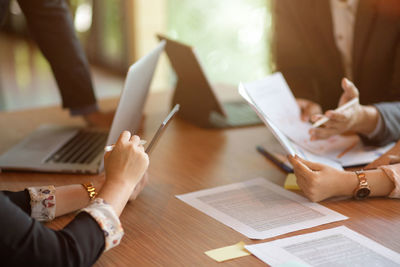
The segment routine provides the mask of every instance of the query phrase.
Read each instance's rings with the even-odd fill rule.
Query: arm
[[[303,190],[304,193],[311,201],[318,202],[331,197],[340,196],[352,196],[359,183],[357,176],[354,172],[342,171],[333,168],[322,164],[310,162],[302,159],[296,156],[297,157],[289,157],[289,161],[293,166],[299,187]],[[367,180],[371,190],[370,196],[387,196],[393,192],[398,186],[393,175],[387,175],[388,171],[384,169],[370,170],[365,172]],[[397,171],[400,171],[400,164],[395,167]]]
[[[143,187],[146,181],[146,177],[142,178],[148,166],[148,157],[143,148],[139,143],[140,139],[136,136],[132,137],[129,132],[124,132],[120,137],[114,148],[113,152],[107,154],[105,161],[106,179],[97,199],[87,207],[69,224],[63,230],[54,231],[44,226],[31,218],[14,204],[7,197],[0,193],[0,218],[6,218],[0,221],[0,231],[2,231],[0,242],[0,255],[5,257],[6,265],[20,266],[31,264],[43,266],[91,266],[103,251],[119,244],[123,231],[118,218],[132,193],[136,196]],[[61,188],[58,202],[64,202],[66,198],[76,197],[72,202],[64,204],[57,209],[58,214],[66,213],[88,202],[88,195],[79,184]]]
[[[380,103],[373,105],[379,113],[381,117],[382,123],[382,127],[379,128],[377,132],[374,136],[369,138],[366,136],[361,136],[364,143],[371,145],[377,145],[381,146],[400,139],[400,102],[389,102],[385,103]]]
[[[63,107],[71,109],[71,111],[74,115],[74,110],[81,115],[98,110],[87,60],[84,52],[75,34],[71,15],[67,3],[63,0],[18,0],[19,4],[24,13],[27,20],[30,31],[37,42],[42,52],[49,62],[51,66],[59,88],[63,102]]]
[[[69,224],[63,230],[57,231],[52,230],[30,217],[9,200],[9,198],[0,193],[0,229],[1,233],[0,248],[0,255],[5,266],[25,266],[29,265],[52,266],[91,266],[100,255],[104,248],[104,238],[102,230],[93,218],[88,213],[81,213]]]

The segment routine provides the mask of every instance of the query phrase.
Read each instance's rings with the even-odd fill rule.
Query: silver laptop
[[[121,94],[118,106],[109,132],[86,128],[59,126],[41,126],[21,142],[12,148],[0,157],[0,170],[24,170],[46,172],[91,173],[100,173],[103,169],[103,162],[104,146],[115,143],[123,130],[128,130],[133,133],[137,131],[139,127],[142,115],[144,105],[158,60],[165,46],[165,41],[163,41],[151,52],[132,65],[129,69],[125,82],[124,88]]]

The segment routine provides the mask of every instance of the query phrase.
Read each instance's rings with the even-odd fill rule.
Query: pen
[[[108,152],[112,151],[115,145],[108,145],[110,146],[105,146],[104,149],[105,152]],[[140,140],[139,145],[144,145],[148,142],[146,140]]]
[[[357,103],[358,103],[358,98],[353,98],[353,99],[341,106],[334,110],[334,111],[339,112],[351,107]],[[312,127],[316,128],[322,125],[328,121],[329,121],[329,118],[325,116],[323,116],[323,117],[315,122],[312,126]]]
[[[293,172],[292,168],[291,168],[285,164],[285,163],[278,159],[274,156],[268,152],[261,146],[257,146],[256,148],[259,153],[260,153],[275,164],[276,165],[284,171],[288,173],[289,173]]]

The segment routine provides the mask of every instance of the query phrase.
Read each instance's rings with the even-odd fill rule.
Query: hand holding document
[[[346,227],[343,226],[321,231],[259,244],[244,246],[250,252],[264,262],[272,266],[279,266],[291,262],[295,262],[307,266],[375,266],[390,267],[399,266],[400,262],[400,254],[397,253],[381,245],[376,242],[349,229]]]
[[[263,178],[258,178],[247,181],[195,192],[177,196],[177,198],[248,237],[254,239],[263,239],[287,233],[332,222],[348,219],[348,218],[319,204],[310,202],[305,198],[299,195],[284,189],[270,182]]]
[[[242,85],[252,103],[259,108],[264,116],[268,118],[272,123],[290,139],[298,145],[318,155],[337,155],[355,142],[359,140],[358,136],[350,136],[346,137],[340,136],[335,136],[325,140],[310,142],[309,130],[313,127],[309,122],[300,121],[300,109],[282,74],[280,73],[275,73],[261,80]]]
[[[299,156],[311,161],[315,161],[311,158],[305,158],[303,154],[307,154],[315,158],[317,162],[323,163],[322,159],[328,162],[330,166],[336,165],[332,162],[340,163],[343,166],[352,166],[366,164],[374,160],[393,146],[393,144],[380,148],[365,148],[357,135],[346,136],[336,135],[324,140],[310,141],[310,137],[309,133],[311,129],[315,129],[309,122],[305,122],[300,119],[300,109],[283,76],[281,73],[275,73],[261,80],[249,83],[239,85],[239,93],[250,105],[253,108],[285,149],[288,155],[298,154]],[[343,109],[347,109],[353,105],[356,100],[351,100]],[[296,146],[305,152],[300,154],[294,147]]]

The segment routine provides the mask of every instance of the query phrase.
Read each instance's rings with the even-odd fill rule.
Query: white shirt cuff
[[[121,224],[119,219],[113,208],[102,199],[100,198],[95,198],[89,206],[81,210],[90,214],[96,221],[99,225],[102,230],[103,230],[105,238],[105,251],[106,251],[120,244],[120,242],[124,234],[124,231]]]
[[[56,201],[55,192],[56,190],[54,186],[43,186],[41,187],[33,187],[27,188],[30,195],[31,217],[39,221],[49,221],[55,218],[56,205]]]

